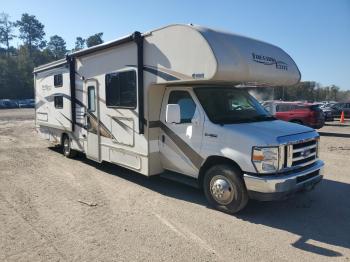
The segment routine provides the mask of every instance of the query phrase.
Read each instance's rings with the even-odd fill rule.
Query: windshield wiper
[[[262,115],[259,115],[255,116],[247,118],[240,118],[234,119],[227,117],[216,118],[215,120],[216,123],[222,125],[229,124],[248,123],[262,121],[271,121],[276,120],[276,118],[272,116]]]
[[[266,115],[258,115],[252,118],[255,120],[260,121],[271,121],[276,120],[276,118],[272,116]]]

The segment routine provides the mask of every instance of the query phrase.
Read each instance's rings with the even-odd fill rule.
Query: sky
[[[117,1],[107,0],[92,1],[86,0],[62,0],[58,1],[36,0],[0,0],[0,12],[8,13],[11,20],[18,20],[24,12],[37,16],[38,20],[45,25],[46,38],[56,34],[64,38],[69,49],[74,47],[75,38],[79,36],[86,37],[99,32],[104,32],[103,41],[109,41],[136,31],[145,32],[168,24],[179,23],[191,23],[219,29],[255,38],[277,45],[286,51],[296,62],[302,74],[302,81],[315,81],[324,86],[333,84],[338,86],[343,90],[350,90],[350,0],[261,0],[201,1],[183,0],[172,1],[162,0]]]

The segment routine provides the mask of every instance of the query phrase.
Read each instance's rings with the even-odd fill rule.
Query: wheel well
[[[232,165],[239,169],[241,172],[241,169],[239,165],[234,161],[228,158],[220,156],[211,156],[207,158],[205,162],[200,169],[198,179],[199,186],[202,187],[204,175],[208,169],[215,165],[221,165],[223,164]]]

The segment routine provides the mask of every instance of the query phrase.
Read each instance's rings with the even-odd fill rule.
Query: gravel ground
[[[64,158],[57,150],[38,138],[34,129],[33,110],[0,110],[0,261],[330,261],[350,261],[350,138],[321,137],[321,158],[326,161],[325,179],[315,190],[281,202],[262,202],[251,201],[243,212],[234,216],[225,214],[209,208],[202,193],[189,187],[159,178],[150,179],[110,164],[97,164],[81,156],[74,160]],[[345,128],[332,127],[332,131]]]

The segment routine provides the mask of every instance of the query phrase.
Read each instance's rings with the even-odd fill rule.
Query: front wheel
[[[221,211],[232,214],[237,212],[243,209],[247,205],[248,199],[248,195],[242,176],[241,171],[234,167],[227,165],[218,165],[210,168],[206,173],[204,178],[204,182],[203,186],[205,195],[209,203],[215,208]]]

